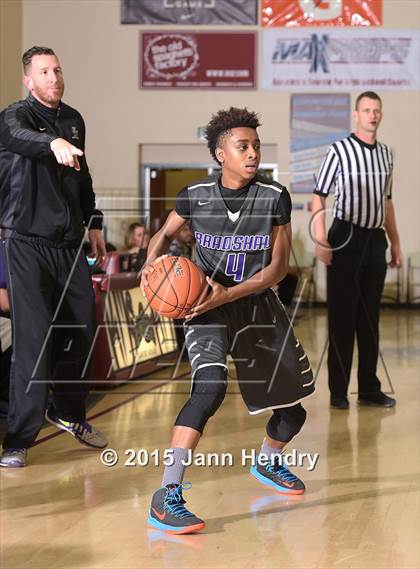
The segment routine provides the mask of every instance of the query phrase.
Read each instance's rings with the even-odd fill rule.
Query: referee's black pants
[[[365,229],[347,222],[335,219],[328,234],[329,244],[334,248],[332,264],[327,267],[327,295],[329,338],[328,365],[328,374],[331,396],[343,398],[347,395],[351,371],[355,334],[357,338],[358,352],[358,391],[360,396],[380,392],[381,385],[376,373],[379,350],[379,321],[380,303],[387,268],[385,255],[387,244],[384,229]]]
[[[11,311],[13,339],[13,352],[10,379],[10,397],[7,433],[3,442],[3,448],[28,448],[34,441],[43,423],[48,397],[49,388],[52,383],[53,403],[56,414],[65,420],[80,422],[85,421],[85,399],[88,387],[85,369],[95,330],[95,308],[93,291],[88,266],[84,255],[78,255],[78,248],[55,248],[47,245],[43,239],[33,238],[23,240],[16,238],[6,238],[4,242],[4,253],[7,271],[7,280]]]

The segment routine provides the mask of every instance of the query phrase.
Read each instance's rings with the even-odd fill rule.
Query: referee
[[[388,245],[385,231],[391,243],[391,267],[399,267],[401,263],[401,251],[392,198],[392,182],[393,160],[391,149],[376,140],[376,135],[382,119],[382,101],[376,93],[367,90],[358,96],[353,114],[357,127],[356,133],[331,145],[321,166],[312,202],[314,217],[313,225],[316,242],[315,255],[319,260],[327,265],[327,295],[329,338],[328,365],[328,377],[332,408],[349,409],[347,394],[350,378],[355,334],[357,339],[359,357],[358,368],[358,404],[393,407],[397,401],[381,392],[381,384],[376,374],[379,349],[379,318],[380,302],[387,268],[385,254]],[[326,237],[325,216],[320,212],[325,209],[325,200],[334,186],[333,222]]]

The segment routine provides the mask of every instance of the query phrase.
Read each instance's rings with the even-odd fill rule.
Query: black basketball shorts
[[[277,295],[270,289],[260,294],[249,296],[213,309],[184,323],[186,345],[192,370],[192,383],[198,370],[210,366],[221,366],[227,369],[227,354],[231,354],[235,365],[241,393],[251,415],[266,410],[296,405],[314,392],[314,378],[308,358],[294,334],[293,328]]]

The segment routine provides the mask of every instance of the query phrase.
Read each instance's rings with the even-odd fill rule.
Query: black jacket
[[[93,229],[102,229],[102,213],[95,209],[95,195],[92,188],[92,181],[85,157],[79,157],[80,171],[58,164],[49,144],[56,138],[63,138],[85,151],[85,127],[83,119],[79,112],[63,103],[56,109],[47,108],[30,95],[26,99],[13,104],[0,113],[0,228],[12,230],[20,235],[41,237],[49,241],[55,246],[69,246],[82,239],[86,227]]]

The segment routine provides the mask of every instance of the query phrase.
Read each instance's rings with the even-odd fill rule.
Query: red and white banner
[[[261,21],[263,27],[278,27],[285,26],[289,27],[312,26],[382,26],[382,0],[262,0],[262,14]]]
[[[229,32],[184,32],[162,31],[154,33],[145,32],[140,35],[140,87],[144,89],[168,88],[209,89],[256,89],[256,34],[252,32],[241,33]]]
[[[263,43],[261,53],[261,88],[272,90],[302,91],[399,90],[417,90],[420,83],[419,30],[336,28],[304,28],[286,29],[267,29],[262,32]]]

